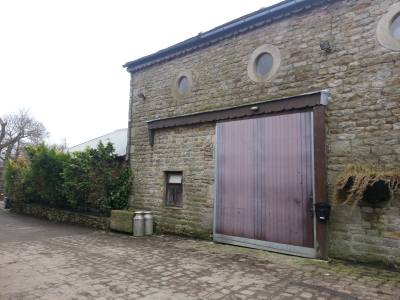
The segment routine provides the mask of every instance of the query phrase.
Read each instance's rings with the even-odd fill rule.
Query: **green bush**
[[[86,203],[89,196],[90,187],[88,177],[89,170],[88,165],[88,150],[83,152],[77,152],[73,154],[65,164],[62,175],[63,179],[63,185],[64,193],[66,197],[66,201],[71,208],[81,210],[85,210],[87,207]]]
[[[29,202],[38,202],[42,204],[53,206],[66,207],[66,199],[63,190],[63,179],[62,174],[64,165],[69,158],[69,155],[43,144],[33,147],[26,147],[25,149],[30,161],[29,167],[25,175],[25,179],[24,181],[26,193],[26,197]]]
[[[100,142],[96,149],[87,149],[86,151],[73,153],[64,167],[63,175],[64,181],[64,189],[69,205],[76,209],[96,209],[104,212],[108,212],[112,209],[125,209],[128,205],[128,200],[131,184],[131,173],[129,167],[123,162],[119,161],[114,153],[114,149],[111,143],[104,145]]]
[[[129,167],[125,161],[121,161],[115,154],[112,144],[104,145],[100,142],[97,148],[69,154],[64,153],[54,148],[47,147],[43,144],[35,147],[27,147],[26,152],[29,160],[18,159],[7,163],[5,172],[7,193],[16,200],[75,210],[107,214],[113,209],[125,209],[128,205],[128,198],[130,191],[132,175]]]
[[[21,158],[16,159],[7,161],[5,168],[5,172],[4,176],[6,185],[5,184],[5,189],[6,193],[10,199],[10,200],[15,201],[23,201],[25,197],[24,196],[26,192],[24,185],[24,181],[25,175],[28,169],[28,161]]]
[[[109,208],[113,210],[124,209],[128,207],[128,199],[132,183],[132,175],[129,166],[126,164],[122,164],[112,175],[113,176],[112,185],[111,189],[110,196]]]

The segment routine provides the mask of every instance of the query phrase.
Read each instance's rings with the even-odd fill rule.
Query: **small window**
[[[185,70],[183,70],[177,74],[176,75],[171,82],[171,90],[172,96],[176,99],[183,99],[189,96],[190,96],[191,93],[193,89],[193,77],[191,71]]]
[[[255,62],[256,66],[256,73],[261,76],[265,76],[266,75],[271,71],[273,64],[273,58],[271,54],[267,53],[261,53],[257,58]]]
[[[275,75],[278,71],[281,63],[281,57],[280,52],[278,48],[274,46],[269,44],[265,44],[260,46],[254,50],[251,54],[249,58],[248,65],[248,75],[251,80],[255,82],[266,82],[271,80]]]
[[[165,205],[171,207],[181,207],[183,206],[182,197],[182,189],[183,177],[182,172],[166,172],[166,194]]]
[[[392,22],[390,26],[390,32],[393,37],[398,40],[400,40],[400,15],[397,15]]]
[[[187,76],[181,76],[178,81],[178,90],[180,94],[184,94],[188,92],[189,90],[189,81]]]

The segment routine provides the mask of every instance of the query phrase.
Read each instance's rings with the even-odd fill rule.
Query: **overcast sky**
[[[125,0],[45,0],[0,0],[0,115],[15,112],[20,108],[28,108],[33,116],[44,123],[50,134],[49,143],[62,143],[65,137],[68,147],[114,130],[127,127],[129,92],[129,74],[121,67],[124,63],[152,53],[248,13],[279,2],[279,0],[200,0],[196,1],[160,0],[131,1]]]

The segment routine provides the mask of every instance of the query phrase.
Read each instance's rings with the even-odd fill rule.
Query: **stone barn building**
[[[308,257],[334,257],[370,262],[400,264],[400,200],[396,195],[379,207],[366,204],[354,206],[334,203],[336,177],[352,164],[376,164],[383,168],[396,169],[400,166],[400,4],[397,0],[287,0],[273,6],[261,9],[150,55],[124,64],[131,75],[129,117],[129,155],[134,174],[133,192],[130,201],[132,208],[154,211],[157,231],[213,239],[219,242],[264,249]],[[332,203],[330,220],[326,222],[326,215],[316,213],[315,206],[319,203]]]

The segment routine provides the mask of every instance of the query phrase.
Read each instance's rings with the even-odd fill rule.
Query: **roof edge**
[[[154,53],[126,63],[122,66],[129,72],[134,72],[151,66],[195,51],[212,45],[222,40],[256,29],[260,27],[296,13],[331,2],[333,0],[286,0],[269,7],[261,9],[223,24],[203,33],[166,48]]]
[[[97,139],[100,139],[107,136],[108,135],[121,131],[126,131],[129,129],[127,128],[120,128],[122,129],[117,129],[108,133],[102,135],[97,137],[92,138],[86,141],[80,143],[73,146],[67,147],[68,149],[80,146],[86,143],[88,143]]]

